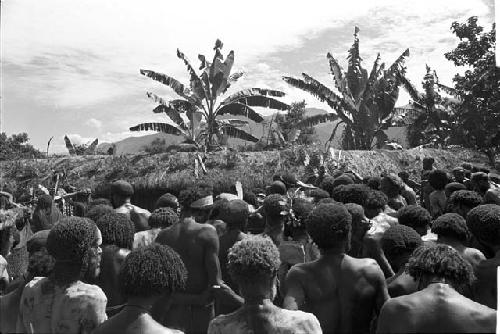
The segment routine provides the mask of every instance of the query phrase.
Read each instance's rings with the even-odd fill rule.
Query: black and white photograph
[[[143,334],[184,333],[189,334],[500,333],[500,319],[497,315],[500,275],[500,49],[496,44],[496,20],[500,19],[500,4],[495,0],[255,0],[251,1],[205,0],[0,0],[0,334]]]

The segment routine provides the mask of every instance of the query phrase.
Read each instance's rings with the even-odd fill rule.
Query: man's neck
[[[463,251],[466,247],[459,241],[453,238],[445,237],[441,237],[443,236],[439,237],[438,238],[437,242],[443,244],[445,244],[452,247],[458,251]]]
[[[344,256],[346,254],[346,250],[345,246],[339,246],[341,247],[337,247],[325,250],[320,250],[322,258],[332,258]]]

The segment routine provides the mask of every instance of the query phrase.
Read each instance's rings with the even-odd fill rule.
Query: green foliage
[[[413,101],[410,108],[394,108],[398,115],[394,120],[397,126],[407,125],[407,138],[411,147],[431,144],[436,147],[441,147],[453,144],[454,134],[457,130],[456,117],[456,110],[458,109],[460,101],[456,96],[455,90],[440,84],[436,72],[426,65],[426,72],[422,84],[425,92],[419,92],[408,79],[403,76],[400,77],[403,86],[408,92]],[[450,95],[454,95],[456,97],[447,97],[442,94],[443,92]]]
[[[19,159],[36,158],[40,158],[44,156],[43,153],[38,150],[29,144],[29,139],[27,133],[12,134],[9,138],[6,133],[2,132],[0,135],[0,161]]]
[[[242,73],[230,74],[234,61],[234,51],[230,51],[225,60],[221,52],[223,45],[219,39],[215,43],[213,60],[211,64],[204,55],[199,55],[201,73],[197,73],[187,58],[181,51],[177,49],[177,57],[183,61],[190,76],[190,83],[189,88],[170,76],[152,71],[140,69],[140,73],[172,88],[182,99],[166,101],[152,93],[146,95],[161,104],[152,111],[156,113],[165,113],[171,123],[142,123],[130,128],[131,131],[139,131],[152,130],[185,137],[184,142],[193,144],[206,150],[211,150],[226,143],[228,137],[236,138],[252,142],[258,142],[257,138],[240,128],[245,125],[240,119],[232,120],[224,119],[220,117],[227,114],[244,117],[258,123],[263,122],[263,117],[251,107],[263,107],[278,110],[287,110],[290,106],[274,98],[284,96],[284,92],[258,88],[246,89],[231,95],[219,102],[219,97],[226,93],[229,87],[241,77]]]
[[[355,149],[370,150],[376,137],[376,146],[382,146],[384,142],[383,130],[389,128],[394,111],[394,106],[398,98],[400,82],[399,75],[405,73],[404,61],[409,55],[409,49],[405,50],[389,68],[385,70],[385,63],[380,64],[379,54],[373,65],[370,73],[362,67],[359,46],[358,30],[356,26],[354,36],[354,42],[348,53],[348,69],[345,73],[336,59],[329,52],[327,56],[337,93],[305,73],[302,74],[303,79],[288,77],[282,78],[290,85],[308,92],[323,102],[327,103],[340,120],[333,128],[330,142],[334,137],[340,123],[345,124],[342,136],[342,149]],[[331,121],[328,119],[324,119],[320,122]]]
[[[66,148],[67,148],[70,155],[92,155],[96,154],[97,144],[98,146],[98,140],[97,138],[92,142],[89,144],[73,144],[70,139],[66,136],[64,137]]]
[[[309,124],[302,126],[300,125],[308,118],[304,116],[306,111],[305,109],[306,105],[305,100],[300,102],[295,102],[290,105],[290,108],[286,114],[277,114],[275,120],[275,121],[286,143],[295,143],[300,145],[307,144],[313,144],[317,139],[315,132],[314,126]]]
[[[458,37],[460,41],[455,49],[445,54],[446,58],[458,66],[467,66],[464,75],[457,74],[454,78],[455,88],[463,102],[457,116],[457,121],[460,126],[460,131],[457,135],[463,145],[467,147],[474,148],[483,152],[487,155],[491,164],[495,165],[495,157],[500,151],[500,69],[495,66],[495,46],[496,40],[494,23],[490,32],[483,32],[484,28],[477,24],[477,17],[472,17],[465,23],[454,22],[451,27],[454,34]]]

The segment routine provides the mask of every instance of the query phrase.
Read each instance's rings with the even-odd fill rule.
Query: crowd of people
[[[467,164],[448,171],[433,168],[433,158],[424,158],[420,182],[413,181],[407,172],[362,178],[354,172],[342,171],[329,175],[325,170],[303,183],[292,174],[276,175],[266,189],[254,190],[252,196],[244,196],[241,192],[214,194],[210,184],[199,183],[176,194],[163,194],[150,211],[131,204],[134,187],[123,179],[111,183],[111,198],[95,198],[87,203],[75,203],[74,216],[66,216],[59,211],[50,195],[39,196],[34,213],[17,217],[14,224],[1,223],[0,290],[0,333],[304,333],[373,333],[496,332],[497,269],[500,264],[500,188],[498,175]],[[12,198],[0,196],[2,212],[14,205]]]

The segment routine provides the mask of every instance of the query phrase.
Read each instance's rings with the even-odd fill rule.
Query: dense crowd
[[[1,214],[0,301],[0,333],[322,333],[495,332],[497,300],[497,269],[500,263],[500,176],[467,164],[448,171],[433,168],[433,158],[424,158],[419,184],[407,172],[362,178],[354,172],[342,171],[329,175],[324,168],[303,183],[292,174],[276,175],[266,189],[255,189],[249,194],[242,194],[241,184],[235,186],[233,193],[214,194],[211,185],[199,183],[176,194],[165,193],[158,199],[152,212],[132,204],[133,186],[122,179],[111,183],[111,198],[95,198],[87,202],[74,203],[74,216],[62,215],[50,194],[39,195],[32,214],[22,214],[8,224],[8,212],[16,206],[11,196],[0,193]]]

